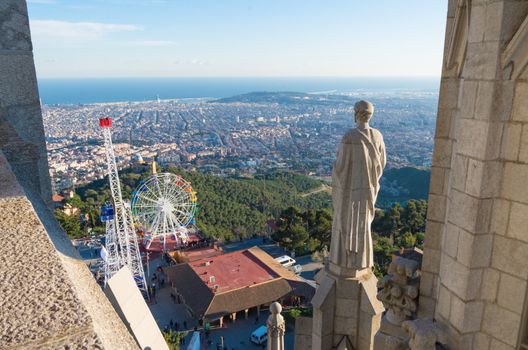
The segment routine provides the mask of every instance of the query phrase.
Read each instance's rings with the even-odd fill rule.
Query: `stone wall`
[[[40,194],[46,202],[51,203],[51,190],[44,133],[31,42],[26,4],[25,0],[1,0],[0,5],[0,151],[4,153],[20,183],[26,191]]]
[[[34,200],[30,202],[15,177],[5,157],[0,153],[0,238],[2,242],[0,246],[0,349],[63,349],[67,348],[106,349],[134,349],[138,346],[95,281],[90,272],[42,200]]]
[[[444,58],[430,192],[427,229],[424,254],[419,316],[434,318],[449,328],[449,349],[513,349],[517,346],[528,276],[528,128],[528,91],[526,65],[528,61],[528,2],[508,0],[500,1],[450,1],[449,5]]]

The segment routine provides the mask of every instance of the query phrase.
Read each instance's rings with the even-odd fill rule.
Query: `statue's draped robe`
[[[352,129],[345,134],[338,149],[336,162],[334,164],[332,176],[332,196],[334,213],[330,257],[331,262],[342,267],[359,270],[364,268],[373,267],[373,249],[371,233],[371,225],[375,212],[375,203],[379,188],[379,183],[386,160],[385,147],[381,133],[377,130],[369,127]]]

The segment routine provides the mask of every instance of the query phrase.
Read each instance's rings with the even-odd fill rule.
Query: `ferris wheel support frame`
[[[149,298],[148,287],[145,277],[135,229],[133,224],[130,206],[127,206],[123,200],[122,195],[119,177],[112,140],[112,136],[111,131],[112,123],[110,118],[100,118],[99,122],[101,127],[104,140],[104,146],[107,163],[107,173],[109,180],[110,190],[114,205],[114,215],[113,224],[109,227],[112,228],[111,241],[117,243],[119,249],[112,250],[113,256],[108,255],[107,259],[119,259],[119,268],[126,265],[130,270],[137,286],[147,299]],[[108,268],[110,273],[115,273],[115,268]],[[107,225],[107,236],[109,226]],[[105,286],[107,281],[105,276]]]

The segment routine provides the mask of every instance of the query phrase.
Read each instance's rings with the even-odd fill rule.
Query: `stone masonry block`
[[[518,82],[515,87],[515,95],[513,105],[513,120],[525,122],[528,122],[528,103],[525,102],[528,101],[528,82]]]
[[[430,194],[428,201],[429,203],[428,207],[427,216],[428,220],[432,220],[440,222],[443,222],[445,218],[446,202],[446,197],[438,195]]]
[[[457,110],[453,108],[444,109],[443,107],[438,109],[435,131],[435,138],[452,138],[452,128],[454,120]]]
[[[441,195],[445,195],[447,191],[444,191],[444,183],[446,182],[445,178],[447,173],[448,173],[447,169],[434,166],[431,170],[430,187],[429,189],[430,193]]]
[[[453,190],[452,193],[451,203],[451,207],[449,211],[449,221],[458,226],[466,230],[471,232],[475,232],[476,227],[479,208],[483,201],[475,198],[465,193],[455,190]]]
[[[491,261],[491,256],[493,245],[493,235],[488,234],[484,235],[478,235],[474,237],[473,242],[472,253],[471,258],[468,265],[472,268],[488,267]]]
[[[512,346],[499,341],[495,339],[491,339],[490,348],[490,350],[515,350],[516,348]],[[473,348],[476,350],[477,350],[477,348]]]
[[[513,161],[517,161],[520,147],[522,127],[522,124],[518,123],[505,123],[503,131],[501,149],[500,155],[502,159]]]
[[[483,331],[511,346],[516,346],[517,338],[521,322],[521,316],[497,305],[488,303],[485,307],[484,316],[482,327]]]
[[[481,332],[479,332],[474,335],[473,342],[473,349],[476,350],[489,350],[490,342],[490,338],[488,335]]]
[[[420,300],[419,304],[418,315],[419,318],[434,318],[435,311],[436,305],[436,300],[432,298],[424,296],[420,296]]]
[[[519,161],[524,163],[528,163],[528,124],[524,124],[523,127],[521,135],[521,139],[519,152],[518,159]]]
[[[509,275],[501,272],[500,282],[498,292],[497,301],[499,305],[509,310],[518,314],[521,314],[526,292],[527,282],[518,278]]]
[[[464,333],[479,331],[482,318],[484,306],[484,303],[480,302],[465,302],[455,296],[453,296],[451,304],[450,321],[453,326],[460,332]]]
[[[444,235],[443,252],[453,258],[457,257],[458,250],[459,234],[460,229],[451,223],[447,223],[446,228]]]
[[[486,25],[484,39],[486,41],[496,41],[500,40],[501,29],[502,21],[502,14],[503,4],[499,2],[495,3],[488,3],[486,6],[486,12],[485,17]]]
[[[433,249],[429,249],[424,251],[423,259],[422,264],[422,270],[425,271],[434,273],[438,273],[440,270],[440,251],[438,250]]]
[[[439,103],[439,108],[444,109],[456,109],[458,104],[458,98],[460,83],[458,79],[446,78],[441,81],[439,96],[440,96]]]
[[[478,279],[479,275],[477,271],[472,271],[466,266],[444,254],[442,256],[442,262],[440,268],[440,279],[445,286],[459,297],[466,300],[474,298],[480,282]],[[470,286],[470,282],[477,282],[477,288]]]
[[[445,287],[441,285],[440,284],[438,301],[436,305],[436,312],[446,319],[449,319],[451,308],[451,303],[452,295],[450,291]]]
[[[481,120],[489,121],[492,117],[494,112],[494,108],[493,107],[495,98],[496,82],[480,81],[478,85],[477,98],[476,96],[475,118]]]
[[[510,212],[510,208],[511,202],[506,200],[500,199],[495,199],[493,202],[492,216],[491,229],[490,228],[491,233],[496,233],[500,235],[506,235],[506,231],[507,231]]]
[[[486,27],[486,6],[472,6],[470,13],[470,23],[468,37],[468,42],[473,43],[478,43],[484,41],[484,35]]]
[[[523,241],[528,243],[528,205],[517,203],[515,202],[511,204],[510,218],[509,221],[509,227],[507,232],[507,236]]]
[[[18,105],[39,104],[37,89],[36,75],[32,56],[27,54],[4,54],[0,56],[0,82],[0,108],[3,108]]]
[[[442,223],[428,220],[426,226],[426,230],[427,234],[425,235],[424,244],[424,248],[440,249],[442,235],[443,225]]]
[[[521,164],[506,162],[504,166],[503,184],[502,195],[503,198],[521,202],[528,203],[528,186],[526,186],[528,177],[528,164]]]
[[[468,157],[462,155],[456,154],[454,157],[454,162],[452,172],[452,178],[451,187],[460,191],[465,191],[465,187],[467,176],[468,161]]]
[[[495,301],[497,294],[500,277],[500,272],[494,269],[488,268],[483,271],[482,284],[480,290],[480,299],[488,301]]]
[[[511,274],[525,280],[528,278],[528,269],[525,267],[528,260],[528,244],[512,239],[497,235],[494,239],[494,243],[492,259],[492,267],[504,272]]]
[[[488,138],[489,123],[480,120],[470,119],[459,119],[457,127],[457,152],[461,154],[479,159],[485,159],[486,153],[486,147]]]
[[[500,47],[498,42],[481,42],[479,43],[468,43],[466,54],[466,58],[462,74],[465,79],[479,79],[492,80],[496,78],[497,74],[497,68],[499,65],[499,51]]]
[[[459,102],[460,116],[466,119],[470,119],[474,118],[475,112],[475,105],[477,97],[478,82],[469,80],[463,82],[460,93],[461,95]]]
[[[451,139],[437,138],[435,140],[435,144],[432,163],[434,166],[447,168],[450,166],[452,153],[453,142]]]
[[[429,273],[422,273],[420,280],[420,287],[419,285],[420,291],[420,295],[431,296],[429,297],[433,296],[435,277],[433,274]]]

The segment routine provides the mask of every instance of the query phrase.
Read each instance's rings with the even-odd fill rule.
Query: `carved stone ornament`
[[[387,321],[395,325],[401,325],[402,322],[413,317],[417,311],[419,290],[419,277],[418,270],[419,266],[418,262],[400,257],[396,257],[389,267],[388,274],[378,281],[378,288],[381,289],[378,293],[377,297],[383,304],[387,310],[386,317]]]

